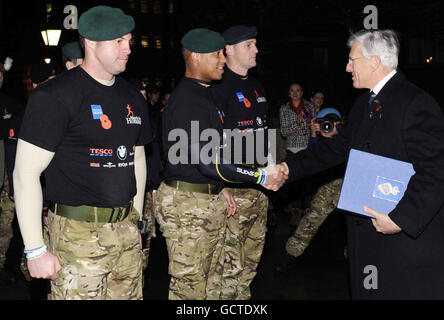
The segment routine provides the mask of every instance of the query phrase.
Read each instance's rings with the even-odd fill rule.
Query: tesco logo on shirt
[[[90,156],[107,156],[111,157],[113,154],[113,149],[109,149],[95,148],[90,148]]]

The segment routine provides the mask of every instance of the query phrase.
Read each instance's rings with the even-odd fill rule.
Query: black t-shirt
[[[211,85],[202,81],[184,77],[178,84],[167,103],[163,113],[163,142],[165,159],[168,159],[165,171],[165,176],[166,180],[178,180],[193,183],[205,183],[218,184],[219,182],[201,174],[197,168],[192,162],[189,150],[187,154],[180,154],[180,151],[174,152],[177,149],[172,149],[171,153],[178,157],[182,155],[186,161],[175,163],[171,163],[172,159],[168,155],[171,148],[176,148],[178,144],[189,147],[191,143],[192,134],[199,135],[206,129],[212,128],[217,130],[219,135],[219,141],[222,134],[223,115],[216,104],[211,89]],[[168,141],[168,134],[175,129],[181,129],[186,133],[187,143],[182,143],[178,137],[173,137],[175,141]],[[192,133],[192,121],[198,121],[198,131]]]
[[[221,106],[225,115],[223,129],[239,129],[238,134],[243,134],[252,133],[252,141],[245,137],[243,138],[241,148],[237,148],[241,153],[241,163],[256,164],[264,165],[264,161],[260,161],[261,159],[266,160],[268,153],[268,128],[266,116],[267,106],[265,91],[260,83],[254,78],[250,76],[242,76],[235,73],[228,68],[225,68],[224,76],[222,81],[214,86],[214,91],[217,101]],[[231,139],[231,161],[235,164],[235,138]],[[259,141],[263,141],[263,152],[258,159],[257,155],[257,149]],[[258,139],[259,132],[263,133],[263,139]],[[254,150],[254,154],[250,155],[252,150]],[[253,161],[247,161],[253,158]]]
[[[79,66],[60,75],[36,88],[30,96],[21,128],[19,138],[44,149],[56,153],[45,172],[45,176],[47,185],[45,199],[73,206],[86,205],[104,207],[113,207],[125,204],[136,194],[136,186],[134,170],[134,156],[135,146],[143,146],[152,140],[152,134],[145,102],[142,95],[130,84],[118,76],[112,86],[105,86],[96,81]]]
[[[0,139],[10,136],[10,128],[16,128],[16,121],[12,120],[15,118],[19,119],[24,109],[22,105],[19,102],[0,91]]]

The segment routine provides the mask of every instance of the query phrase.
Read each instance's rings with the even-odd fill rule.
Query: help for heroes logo
[[[139,116],[135,116],[133,110],[132,112],[132,108],[128,103],[126,107],[126,108],[128,112],[126,117],[126,121],[128,125],[132,124],[141,125],[141,119]]]

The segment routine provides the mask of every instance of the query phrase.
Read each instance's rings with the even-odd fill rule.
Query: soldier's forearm
[[[19,139],[17,147],[17,151],[15,167],[13,175],[14,183],[16,212],[21,232],[24,242],[26,250],[34,249],[44,245],[42,233],[42,214],[43,196],[40,181],[40,175],[52,160],[54,153],[38,147],[25,141]]]
[[[134,160],[134,166],[136,181],[137,192],[134,197],[133,204],[134,208],[138,211],[141,216],[140,219],[142,219],[143,209],[143,203],[145,194],[146,180],[147,171],[146,164],[144,146],[136,146]]]

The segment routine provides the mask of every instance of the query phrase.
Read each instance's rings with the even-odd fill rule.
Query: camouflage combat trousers
[[[10,242],[13,236],[13,231],[12,224],[14,217],[15,211],[15,207],[13,202],[9,198],[8,193],[9,189],[7,176],[5,176],[5,181],[3,189],[0,194],[0,204],[2,211],[0,214],[0,270],[4,267],[6,259],[5,255],[9,247]]]
[[[256,270],[261,258],[265,241],[267,217],[268,199],[264,193],[258,190],[244,188],[236,189],[232,188],[231,191],[235,199],[237,207],[236,214],[228,218],[226,234],[224,246],[225,256],[222,285],[222,299],[227,300],[246,300],[251,298],[250,285],[256,274]]]
[[[184,299],[191,300],[216,300],[220,298],[220,290],[223,262],[223,245],[226,223],[226,205],[220,194],[216,195],[184,191],[174,188],[162,183],[159,189],[155,203],[155,215],[167,244],[169,263],[168,271],[171,276],[169,291],[169,300],[180,300]]]
[[[287,240],[286,247],[287,253],[295,257],[300,256],[308,246],[319,228],[331,212],[336,208],[339,197],[342,184],[344,178],[339,178],[328,183],[320,187],[315,194],[312,199],[310,207],[302,218],[297,228],[292,236]]]
[[[92,223],[75,220],[56,215],[50,211],[48,212],[49,250],[58,257],[63,268],[58,274],[57,280],[51,282],[51,292],[48,297],[50,300],[67,299],[93,299],[98,300],[113,299],[117,300],[142,299],[142,253],[140,249],[138,226],[134,223],[138,220],[139,215],[135,209],[130,214],[124,221],[115,223]]]
[[[144,237],[143,249],[142,250],[144,256],[143,265],[143,270],[147,269],[149,258],[150,246],[152,237],[156,237],[156,232],[154,212],[154,208],[153,201],[152,192],[146,192],[144,205],[143,212],[143,217],[147,222],[146,230],[147,228],[147,233]]]

